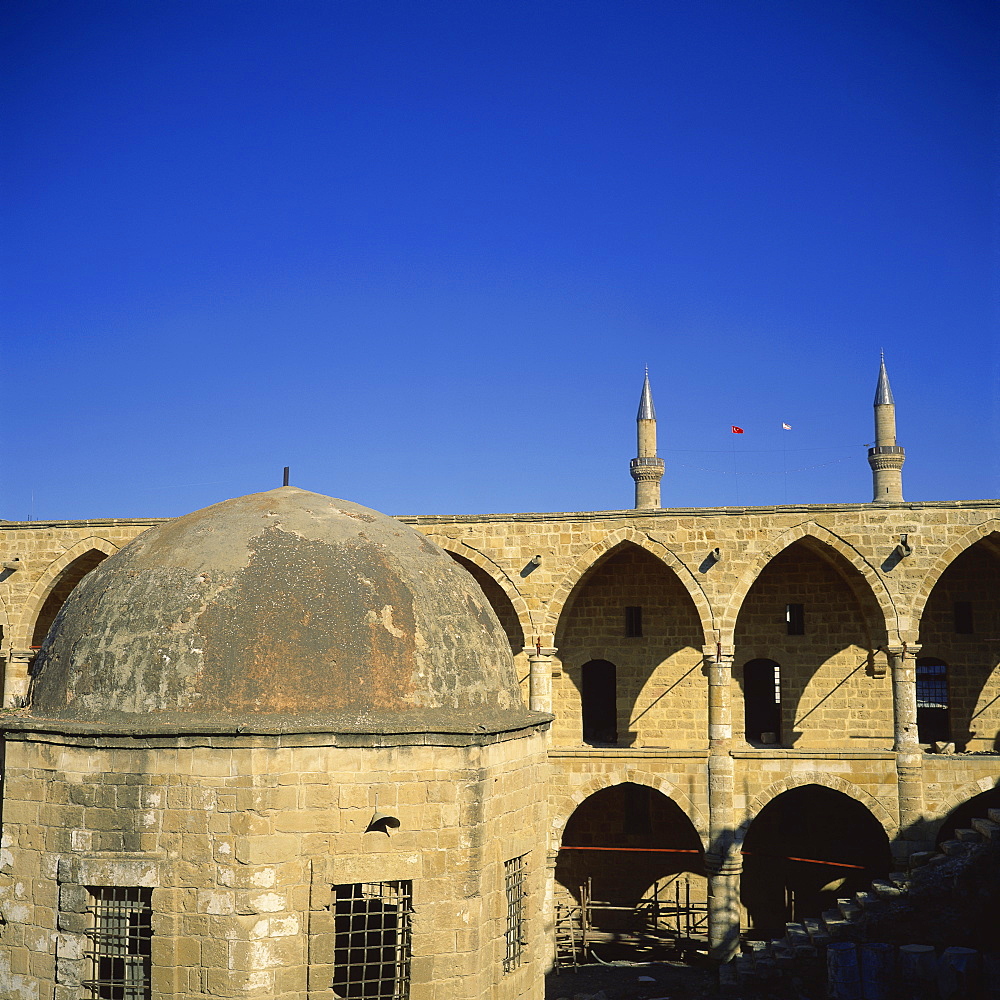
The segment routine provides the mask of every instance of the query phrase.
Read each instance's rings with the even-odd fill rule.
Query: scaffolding
[[[557,971],[576,968],[593,956],[592,948],[596,945],[613,945],[635,952],[636,957],[649,961],[654,955],[670,953],[684,956],[707,949],[708,903],[692,899],[692,885],[688,875],[684,872],[656,882],[650,895],[631,908],[593,899],[591,880],[579,887],[579,904],[555,903],[555,967]],[[608,921],[620,924],[618,929],[606,929]]]

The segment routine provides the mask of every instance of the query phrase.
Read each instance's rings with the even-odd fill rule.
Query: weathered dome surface
[[[36,661],[31,694],[31,717],[103,723],[109,730],[192,725],[196,729],[319,729],[349,732],[464,732],[508,730],[547,718],[526,711],[518,689],[509,644],[492,608],[471,577],[427,537],[387,516],[355,504],[288,487],[223,502],[148,530],[90,573],[66,601]]]

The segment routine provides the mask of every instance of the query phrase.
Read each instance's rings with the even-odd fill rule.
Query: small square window
[[[87,910],[92,924],[87,931],[90,974],[83,984],[90,997],[99,1000],[151,1000],[151,889],[136,887],[90,887],[91,900]]]
[[[628,835],[650,835],[652,831],[651,798],[649,787],[632,783],[624,783],[623,834]]]
[[[643,634],[642,621],[642,606],[626,606],[624,610],[625,612],[625,637],[641,637]]]
[[[805,634],[804,612],[804,605],[799,603],[791,603],[786,605],[786,613],[787,635],[801,635]]]
[[[504,877],[506,904],[505,954],[503,964],[503,973],[508,973],[521,966],[524,960],[525,944],[525,881],[526,869],[525,862],[526,856],[519,856],[504,863]]]
[[[956,601],[953,606],[954,622],[954,631],[958,634],[972,634],[974,630],[972,601]]]

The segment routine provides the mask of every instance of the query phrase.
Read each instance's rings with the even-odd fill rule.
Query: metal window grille
[[[347,884],[333,887],[333,907],[335,920],[333,996],[347,1000],[406,1000],[409,996],[411,945],[412,886],[410,881]]]
[[[625,612],[625,637],[641,637],[643,634],[642,617],[642,606],[626,606],[624,610]]]
[[[916,688],[917,708],[948,709],[947,666],[943,663],[932,663],[918,662],[916,666]]]
[[[151,1000],[150,976],[151,966],[151,889],[135,887],[90,887],[91,900],[88,910],[92,924],[86,933],[89,940],[90,978],[83,982],[89,996],[101,1000]]]
[[[525,871],[524,856],[505,861],[504,870],[505,892],[507,908],[505,939],[505,955],[503,965],[504,973],[510,972],[522,965],[525,948]]]

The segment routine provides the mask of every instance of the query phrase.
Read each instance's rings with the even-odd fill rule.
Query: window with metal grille
[[[101,1000],[151,1000],[150,981],[151,957],[151,889],[136,887],[90,887],[91,900],[88,909],[92,924],[86,932],[89,942],[90,977],[83,984],[91,997]]]
[[[642,606],[627,606],[624,608],[625,616],[625,637],[641,637],[643,634],[642,621]]]
[[[974,630],[973,623],[973,610],[971,601],[955,601],[953,608],[954,632],[958,634],[973,634]]]
[[[947,666],[944,661],[933,658],[919,658],[916,662],[916,689],[918,738],[921,743],[950,742],[949,700],[947,678]]]
[[[505,973],[510,972],[519,967],[524,960],[525,942],[525,856],[520,856],[504,862],[504,876],[507,911],[505,939],[505,953],[503,968]]]
[[[409,997],[411,942],[412,885],[409,880],[338,885],[333,887],[334,935],[334,965],[333,988],[334,996],[343,1000],[405,1000]]]
[[[791,603],[786,605],[786,613],[787,635],[801,635],[805,634],[804,614],[804,605],[800,603]]]

